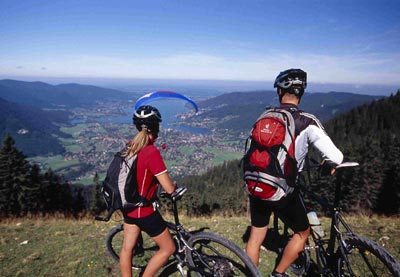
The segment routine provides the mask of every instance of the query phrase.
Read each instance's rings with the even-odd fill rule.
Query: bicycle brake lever
[[[187,190],[187,188],[185,187],[180,187],[175,190],[175,191],[170,194],[164,191],[160,192],[160,197],[172,199],[170,200],[175,201],[179,199]]]
[[[170,196],[173,201],[177,201],[187,190],[187,188],[185,187],[180,187],[176,189]]]

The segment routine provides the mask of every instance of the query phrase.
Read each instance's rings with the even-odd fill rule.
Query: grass
[[[79,136],[79,134],[87,128],[87,124],[86,123],[84,124],[77,124],[71,127],[61,127],[60,130],[61,131],[67,134],[69,134],[75,137]]]
[[[108,231],[120,222],[118,215],[108,223],[95,221],[89,218],[79,220],[67,219],[61,217],[39,218],[1,219],[0,224],[1,237],[0,242],[0,276],[119,276],[119,267],[106,252],[104,239]],[[381,243],[399,260],[400,239],[400,217],[394,217],[364,216],[351,216],[347,217],[349,223],[357,233]],[[245,245],[241,237],[249,223],[248,219],[244,217],[224,217],[220,216],[204,217],[190,217],[182,216],[181,221],[188,230],[204,227],[210,227],[205,231],[217,233],[232,240],[243,249]],[[272,269],[275,257],[275,253],[262,251],[260,267],[263,276],[267,275]],[[328,219],[323,218],[322,222],[326,230],[328,225]],[[170,214],[165,217],[171,219]]]
[[[192,155],[194,153],[195,149],[196,148],[189,146],[185,145],[181,147],[180,146],[179,150],[181,153],[188,156],[188,155]]]
[[[213,160],[214,165],[218,165],[224,163],[222,162],[232,160],[236,159],[240,159],[243,155],[240,153],[230,152],[226,150],[222,150],[217,148],[206,147],[207,151],[214,154],[215,156]]]
[[[76,139],[74,138],[60,138],[60,140],[64,146],[66,151],[67,152],[74,153],[78,153],[87,149],[88,145],[87,143],[77,143]]]
[[[42,165],[46,168],[50,168],[54,171],[56,171],[62,168],[72,167],[74,166],[78,166],[82,163],[77,159],[72,159],[67,161],[62,155],[55,155],[57,156],[46,157],[42,156],[38,156],[33,159],[29,159],[31,160]]]

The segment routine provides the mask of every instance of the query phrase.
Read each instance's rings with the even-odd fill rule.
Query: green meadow
[[[4,219],[0,221],[0,230],[1,234],[0,245],[0,276],[119,276],[119,267],[107,253],[104,240],[107,233],[111,228],[121,222],[121,217],[116,216],[108,223],[95,221],[90,216],[78,220],[59,217],[55,216],[43,218],[26,218]],[[358,234],[374,240],[385,247],[399,260],[400,239],[400,219],[396,217],[383,217],[362,215],[364,216],[346,216],[348,222]],[[245,244],[242,237],[250,221],[245,217],[223,217],[219,216],[203,217],[190,217],[182,216],[181,221],[186,228],[191,230],[205,227],[209,227],[207,231],[217,233],[230,239],[244,249]],[[260,266],[260,270],[263,276],[267,276],[274,264],[275,256],[273,252],[262,251]],[[328,230],[328,218],[322,218],[323,227]],[[171,219],[171,215],[166,215],[167,219]]]

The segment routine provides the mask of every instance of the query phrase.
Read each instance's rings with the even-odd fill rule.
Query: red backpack
[[[297,171],[297,167],[295,157],[295,126],[292,114],[284,109],[273,108],[265,111],[257,120],[252,129],[250,138],[250,146],[243,158],[244,178],[248,192],[254,197],[269,201],[277,201],[292,192],[294,188]],[[245,145],[247,149],[248,140]]]

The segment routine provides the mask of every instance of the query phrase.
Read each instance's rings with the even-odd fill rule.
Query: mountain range
[[[0,138],[4,137],[7,132],[11,134],[15,141],[18,148],[22,150],[26,156],[61,154],[65,149],[56,137],[68,136],[59,130],[60,125],[69,123],[70,109],[77,108],[93,107],[100,102],[110,102],[127,101],[140,97],[139,93],[122,91],[94,86],[77,84],[68,84],[52,85],[41,82],[27,82],[7,79],[0,81]],[[191,118],[189,123],[197,122],[201,124],[212,122],[206,127],[213,128],[225,129],[235,132],[247,132],[260,113],[268,106],[275,106],[278,102],[275,91],[253,91],[251,92],[232,92],[207,99],[198,103],[201,110],[199,114]],[[328,93],[306,93],[303,97],[300,108],[314,114],[324,122],[359,105],[373,101],[383,97],[340,92],[330,92]]]
[[[236,132],[247,132],[257,118],[266,107],[278,106],[279,102],[277,95],[275,91],[255,91],[253,92],[234,92],[222,95],[199,102],[199,107],[204,111],[197,116],[190,119],[199,122],[212,118],[210,128],[215,128],[228,130]],[[301,100],[299,108],[313,114],[323,122],[331,119],[360,105],[374,101],[383,98],[383,96],[374,96],[350,93],[342,92],[331,92],[327,93],[305,93]]]
[[[74,84],[74,83],[67,84],[53,85],[41,82],[28,82],[6,79],[4,80],[0,80],[0,97],[8,101],[40,108],[50,108],[48,109],[60,108],[83,107],[92,105],[96,102],[114,101],[115,98],[128,100],[133,98],[131,93],[89,85]]]

